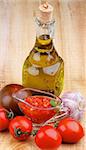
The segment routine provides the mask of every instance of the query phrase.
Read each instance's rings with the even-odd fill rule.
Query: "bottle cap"
[[[53,17],[53,8],[49,3],[45,2],[46,3],[41,4],[39,7],[38,19],[43,23],[46,23],[51,21]]]

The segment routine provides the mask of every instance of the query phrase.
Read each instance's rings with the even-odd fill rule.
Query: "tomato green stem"
[[[8,119],[12,119],[14,117],[14,113],[11,111],[9,112],[7,112],[7,117]]]
[[[31,135],[35,136],[37,134],[38,130],[33,130],[31,133]]]
[[[54,125],[54,126],[56,129],[58,125],[57,121]]]
[[[19,137],[23,134],[29,135],[29,133],[28,132],[24,132],[19,128],[14,128],[15,135],[18,137]]]

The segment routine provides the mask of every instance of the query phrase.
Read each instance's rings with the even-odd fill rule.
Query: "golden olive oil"
[[[36,38],[36,42],[34,47],[27,58],[26,59],[23,66],[22,78],[24,87],[29,87],[38,89],[46,91],[53,93],[58,96],[61,92],[63,88],[64,76],[64,63],[62,59],[58,54],[55,49],[53,43],[53,39],[49,36],[51,35],[43,34]]]

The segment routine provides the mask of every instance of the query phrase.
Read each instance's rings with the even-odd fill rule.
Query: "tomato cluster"
[[[48,150],[52,149],[50,150],[57,148],[61,145],[61,141],[63,143],[68,143],[72,144],[73,143],[77,143],[84,135],[84,131],[82,127],[79,122],[71,118],[66,118],[62,120],[61,120],[58,125],[58,127],[56,127],[56,130],[54,127],[46,125],[46,126],[41,127],[39,131],[37,133],[35,139],[35,141],[38,147],[42,149],[50,149]]]
[[[48,150],[52,149],[52,150],[59,147],[63,141],[63,143],[77,143],[84,135],[84,131],[82,127],[79,122],[71,118],[66,118],[62,120],[61,120],[56,128],[52,126],[48,125],[42,126],[37,132],[35,138],[35,142],[37,146],[41,149],[48,149]],[[33,132],[32,133],[33,128],[32,125],[32,121],[25,116],[17,116],[13,118],[13,116],[12,112],[8,112],[7,110],[2,107],[0,107],[0,131],[5,131],[3,130],[9,129],[10,134],[16,139],[21,141],[24,140],[28,139],[28,138]]]

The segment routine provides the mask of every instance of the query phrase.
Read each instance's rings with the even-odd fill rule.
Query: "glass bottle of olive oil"
[[[38,17],[36,17],[36,24],[37,30],[36,41],[34,46],[28,57],[26,59],[23,66],[22,78],[24,87],[28,87],[42,90],[47,91],[53,93],[58,96],[61,92],[63,88],[64,76],[64,64],[63,60],[58,54],[55,48],[53,43],[54,27],[55,21],[53,18],[52,11],[53,13],[53,8],[51,5],[47,4],[42,4],[39,8],[40,12]]]

